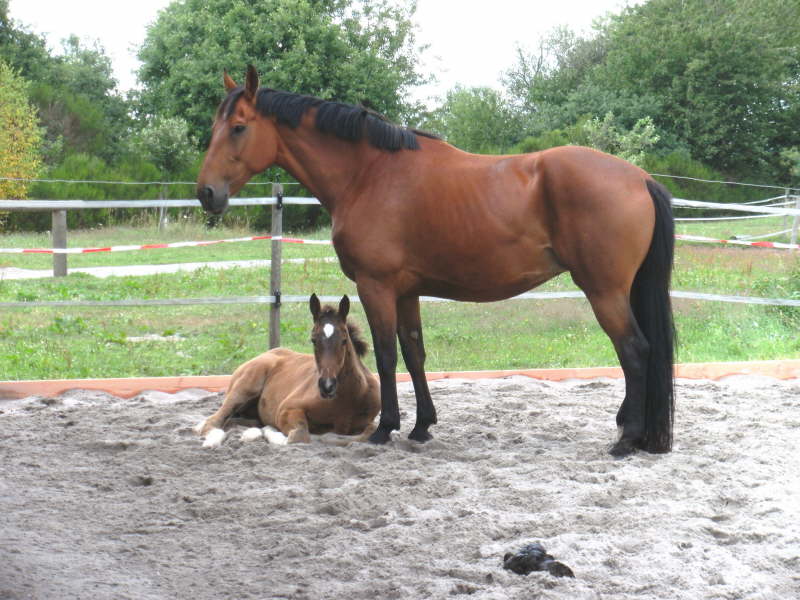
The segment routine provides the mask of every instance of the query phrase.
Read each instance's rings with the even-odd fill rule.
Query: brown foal
[[[224,438],[223,428],[232,415],[244,412],[255,413],[262,426],[276,429],[286,436],[288,443],[306,443],[310,441],[310,433],[325,433],[330,431],[342,435],[356,435],[374,431],[373,422],[380,409],[379,385],[376,378],[361,361],[368,348],[355,325],[347,321],[350,303],[347,295],[342,298],[337,309],[327,305],[322,308],[316,295],[312,295],[309,304],[314,323],[311,336],[315,354],[301,354],[285,348],[276,348],[257,356],[236,369],[221,407],[197,427],[198,433],[205,437],[205,446],[218,446]],[[266,435],[268,439],[275,440],[275,436]]]

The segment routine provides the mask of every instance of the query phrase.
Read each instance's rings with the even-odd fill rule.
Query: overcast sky
[[[419,0],[416,20],[419,25],[418,42],[431,44],[424,56],[422,71],[435,74],[439,79],[438,85],[419,91],[420,97],[438,96],[458,83],[468,86],[483,85],[498,87],[501,73],[513,64],[515,43],[532,48],[543,35],[557,25],[565,24],[579,31],[588,30],[595,18],[610,11],[615,12],[631,2],[626,0],[563,0],[542,2],[535,0]],[[136,85],[135,71],[139,66],[134,54],[146,35],[146,26],[155,20],[159,10],[169,4],[170,0],[135,0],[127,2],[109,2],[105,0],[10,0],[10,16],[37,33],[46,35],[51,48],[59,50],[61,40],[74,33],[85,40],[99,40],[111,60],[121,89],[126,90]]]

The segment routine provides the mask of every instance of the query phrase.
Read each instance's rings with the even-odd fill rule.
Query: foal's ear
[[[350,302],[348,296],[344,295],[340,301],[339,306],[338,312],[339,316],[342,320],[346,320],[350,307]]]
[[[317,321],[321,310],[320,300],[318,298],[315,293],[312,293],[309,300],[309,305],[310,311],[315,321]]]
[[[230,77],[226,71],[223,71],[223,80],[224,86],[227,92],[230,92],[237,87],[237,85],[234,80]]]
[[[259,85],[259,77],[254,65],[248,65],[246,77],[245,90],[245,97],[253,102],[255,100]]]

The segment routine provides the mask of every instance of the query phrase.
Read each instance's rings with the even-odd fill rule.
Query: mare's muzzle
[[[337,382],[336,378],[325,377],[321,377],[318,381],[319,390],[322,397],[327,398],[332,398],[335,396],[337,387]]]
[[[226,184],[222,190],[209,185],[204,186],[198,186],[197,191],[197,196],[203,208],[207,211],[215,215],[220,215],[225,212],[228,206],[228,187]]]

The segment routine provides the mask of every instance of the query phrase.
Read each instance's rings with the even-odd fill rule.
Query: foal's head
[[[351,305],[348,296],[344,295],[340,301],[338,309],[328,305],[321,307],[318,297],[312,293],[309,303],[310,310],[314,320],[311,336],[319,376],[318,383],[320,394],[325,398],[331,398],[335,397],[339,381],[348,356],[352,351],[358,356],[362,356],[366,353],[367,345],[360,337],[357,328],[346,320]]]

